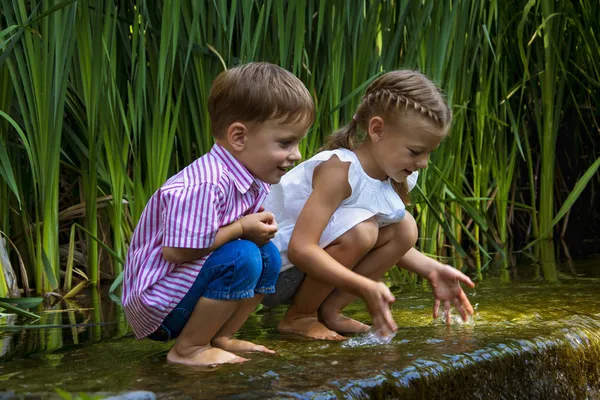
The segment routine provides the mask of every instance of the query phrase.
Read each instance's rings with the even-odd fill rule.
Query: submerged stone
[[[126,392],[114,395],[108,397],[104,397],[105,400],[155,400],[156,396],[154,393],[145,391],[135,391],[131,392]]]

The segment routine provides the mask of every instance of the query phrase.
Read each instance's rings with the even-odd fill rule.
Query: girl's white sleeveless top
[[[318,165],[336,155],[341,161],[350,163],[348,174],[348,179],[353,193],[342,202],[331,218],[323,232],[319,242],[320,247],[324,248],[336,239],[359,223],[374,216],[381,227],[402,220],[405,214],[405,206],[399,196],[394,190],[389,180],[385,181],[376,180],[367,175],[354,152],[347,149],[341,148],[335,150],[322,152],[300,164],[287,173],[278,184],[273,185],[264,205],[265,210],[274,213],[278,227],[278,231],[273,241],[279,250],[282,260],[281,272],[292,267],[287,257],[288,244],[293,230],[300,213],[312,191],[313,172]],[[409,190],[413,189],[417,182],[418,172],[413,172],[407,179]]]

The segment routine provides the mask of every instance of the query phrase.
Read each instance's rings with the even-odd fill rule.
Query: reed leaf
[[[37,320],[37,319],[41,318],[37,315],[17,306],[15,306],[9,303],[4,301],[0,301],[0,308],[3,308],[16,314],[25,317]]]

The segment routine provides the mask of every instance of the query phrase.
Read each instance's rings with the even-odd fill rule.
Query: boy
[[[272,184],[278,183],[288,168],[301,159],[298,145],[315,118],[314,104],[308,90],[297,77],[280,67],[266,63],[249,63],[221,73],[213,83],[208,100],[208,108],[215,144],[212,149],[169,180],[152,196],[142,215],[134,233],[126,261],[123,290],[123,305],[136,337],[163,341],[178,338],[166,357],[169,362],[195,366],[203,366],[247,361],[233,353],[254,351],[275,353],[266,347],[232,338],[265,295],[273,292],[281,264],[278,250],[270,241],[278,230],[273,214],[263,211],[261,206]]]

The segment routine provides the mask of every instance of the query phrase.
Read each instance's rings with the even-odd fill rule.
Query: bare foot
[[[346,338],[331,330],[317,320],[319,319],[315,316],[308,316],[295,318],[286,316],[278,325],[278,330],[281,332],[298,334],[305,337],[322,340],[333,340],[338,341],[345,340]]]
[[[333,314],[335,315],[321,318],[322,323],[328,328],[339,333],[361,333],[369,331],[371,327],[358,321],[340,314]]]
[[[275,354],[276,352],[267,348],[264,346],[255,344],[251,342],[220,336],[222,337],[217,337],[212,340],[211,344],[215,347],[228,351],[233,352],[261,352],[271,354]]]
[[[244,358],[243,358],[222,349],[213,347],[209,345],[203,346],[194,346],[182,349],[175,345],[171,349],[167,355],[167,360],[172,363],[182,364],[189,366],[211,366],[228,363],[241,363],[249,360]]]

